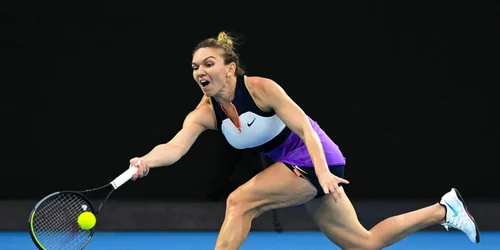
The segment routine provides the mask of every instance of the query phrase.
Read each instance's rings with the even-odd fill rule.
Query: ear
[[[233,62],[232,62],[228,65],[227,70],[227,75],[228,77],[234,75],[235,75],[236,68],[236,64]]]

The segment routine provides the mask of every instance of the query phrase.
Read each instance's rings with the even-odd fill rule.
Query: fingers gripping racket
[[[29,219],[30,235],[35,245],[40,249],[46,250],[61,249],[73,250],[82,249],[88,244],[93,236],[95,230],[95,226],[91,229],[87,230],[81,229],[77,221],[80,214],[84,212],[91,212],[98,218],[101,209],[113,192],[115,190],[132,178],[138,169],[135,167],[131,167],[108,184],[96,188],[80,191],[61,191],[50,194],[43,198],[35,205],[30,214]],[[88,198],[89,193],[108,190],[106,195],[101,201],[96,211],[93,205]]]

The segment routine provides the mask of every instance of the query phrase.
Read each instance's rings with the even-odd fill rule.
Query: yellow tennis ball
[[[80,227],[84,230],[88,230],[92,229],[95,225],[96,223],[96,219],[95,215],[91,212],[86,211],[86,212],[81,213],[78,217],[78,219],[77,221]]]

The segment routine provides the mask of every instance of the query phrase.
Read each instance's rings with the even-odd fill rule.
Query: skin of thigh
[[[351,202],[345,193],[343,187],[341,187],[343,192],[342,198],[335,202],[331,194],[326,195],[312,200],[305,204],[306,209],[313,220],[327,237],[339,247],[346,250],[363,249],[376,249],[369,246],[373,243],[370,239],[371,233],[365,229],[359,221],[355,210]]]
[[[234,191],[231,195],[236,201],[244,204],[248,211],[254,211],[256,216],[272,209],[280,208],[303,204],[309,201],[315,196],[317,192],[314,186],[308,181],[298,176],[289,169],[281,162],[276,162],[258,174]]]

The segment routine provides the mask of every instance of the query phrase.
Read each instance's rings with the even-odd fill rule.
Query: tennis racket
[[[131,167],[108,184],[96,188],[80,191],[61,191],[50,194],[39,201],[32,210],[29,217],[29,221],[30,235],[34,243],[39,249],[48,250],[63,249],[72,250],[83,249],[90,241],[94,234],[95,226],[89,230],[85,230],[81,229],[77,222],[78,217],[81,213],[86,211],[91,212],[96,216],[98,223],[98,217],[101,209],[113,192],[133,177],[137,171],[137,167]],[[101,201],[96,211],[88,196],[89,193],[99,191],[103,192],[107,190],[107,194]]]

